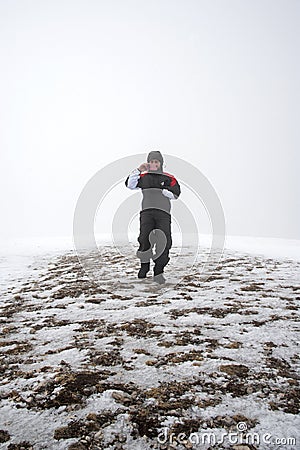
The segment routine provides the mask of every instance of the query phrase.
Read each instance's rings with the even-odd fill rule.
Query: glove
[[[175,199],[175,198],[174,194],[170,191],[166,189],[164,189],[163,188],[162,193],[164,196],[169,198],[170,199]]]

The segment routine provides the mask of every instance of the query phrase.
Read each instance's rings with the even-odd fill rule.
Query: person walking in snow
[[[125,181],[126,187],[133,190],[142,189],[143,198],[142,203],[142,208],[140,212],[140,233],[138,238],[139,246],[137,251],[137,255],[141,262],[141,266],[138,273],[138,278],[146,278],[146,275],[150,269],[150,257],[155,263],[153,271],[154,275],[153,280],[160,284],[166,283],[163,275],[164,267],[169,263],[169,251],[172,245],[171,226],[171,200],[177,199],[181,192],[180,185],[174,176],[168,173],[163,171],[163,157],[160,151],[151,151],[147,157],[147,163],[143,163],[137,168],[132,171]],[[156,229],[155,234],[156,253],[153,254],[151,244],[149,238],[150,232]],[[165,239],[160,231],[164,233]]]

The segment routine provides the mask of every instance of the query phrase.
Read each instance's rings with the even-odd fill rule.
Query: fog
[[[109,163],[132,154],[145,153],[144,161],[149,150],[159,150],[165,155],[167,172],[175,174],[180,183],[180,173],[174,173],[166,155],[174,155],[194,165],[209,179],[222,204],[226,221],[226,232],[230,235],[300,239],[299,176],[299,78],[299,33],[300,3],[296,1],[260,0],[192,1],[156,0],[152,1],[0,0],[0,81],[1,235],[5,237],[54,236],[71,235],[74,210],[80,193],[90,178]],[[115,193],[100,213],[106,220],[101,231],[108,232],[111,218],[119,203],[132,194],[123,183],[116,187]],[[196,200],[184,188],[181,196],[197,210]],[[209,220],[201,231],[209,232]]]

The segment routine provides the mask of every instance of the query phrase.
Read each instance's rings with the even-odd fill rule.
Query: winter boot
[[[165,279],[163,275],[163,273],[159,273],[159,274],[153,276],[153,281],[154,281],[160,284],[164,284],[166,280]]]
[[[141,266],[138,273],[138,278],[146,278],[146,275],[147,273],[150,269],[150,262],[146,263],[141,263]]]
[[[164,267],[160,264],[155,263],[153,270],[154,275],[153,277],[153,281],[158,282],[156,283],[162,284],[166,281],[163,275],[163,273]]]

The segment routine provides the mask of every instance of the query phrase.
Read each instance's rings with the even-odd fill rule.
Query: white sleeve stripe
[[[140,172],[138,169],[134,169],[130,174],[128,180],[127,187],[130,189],[139,189],[137,186],[140,176]]]

